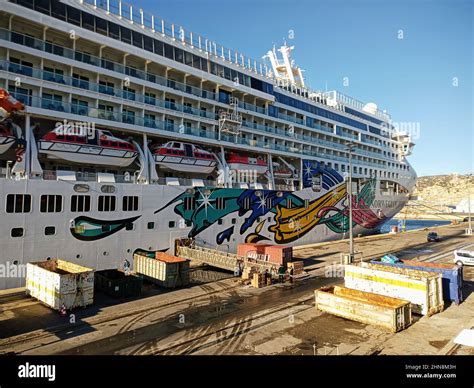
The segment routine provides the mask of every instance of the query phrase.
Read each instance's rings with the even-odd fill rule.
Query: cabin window
[[[62,210],[62,196],[60,195],[41,195],[40,202],[40,212],[43,213],[61,212]]]
[[[216,199],[216,209],[219,210],[224,210],[225,208],[225,199],[220,197]]]
[[[31,210],[31,195],[27,194],[8,194],[6,204],[6,213],[29,213]]]
[[[155,223],[153,222],[148,222],[147,227],[149,230],[153,230],[155,226]]]
[[[176,224],[176,222],[174,221],[169,221],[169,228],[175,228]]]
[[[115,196],[111,196],[101,195],[98,200],[98,211],[102,212],[109,211],[115,211],[116,209],[116,198]]]
[[[244,210],[250,210],[251,208],[251,198],[249,197],[245,197],[243,200],[243,206]]]
[[[71,212],[89,212],[91,209],[91,197],[88,195],[73,195],[71,198]]]
[[[194,210],[195,208],[195,198],[193,197],[186,197],[184,201],[184,209],[187,210]]]
[[[55,235],[56,234],[56,230],[54,226],[46,226],[44,232],[45,236]]]
[[[15,238],[18,237],[22,237],[24,234],[24,229],[22,228],[12,228],[11,231],[11,237]]]
[[[125,227],[126,230],[129,231],[130,231],[134,230],[134,224],[132,223],[127,223]]]
[[[138,196],[125,196],[123,197],[122,210],[125,211],[137,211],[138,209]]]
[[[236,218],[232,218],[231,222],[233,226],[234,225],[236,224]]]
[[[218,219],[218,225],[222,225],[223,224],[223,220],[222,219]]]
[[[273,206],[273,202],[272,198],[267,198],[266,203],[266,207],[267,209],[271,209]]]

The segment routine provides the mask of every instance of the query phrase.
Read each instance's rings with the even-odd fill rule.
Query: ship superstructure
[[[0,165],[1,263],[23,264],[30,261],[59,257],[99,269],[116,268],[137,249],[172,251],[177,238],[194,238],[199,245],[232,251],[242,241],[268,241],[278,244],[301,244],[348,237],[348,200],[346,179],[350,165],[348,143],[353,143],[351,195],[355,233],[373,233],[404,206],[417,176],[406,159],[413,146],[410,137],[393,131],[390,116],[372,103],[364,104],[338,92],[313,91],[306,86],[302,71],[291,58],[292,47],[285,45],[267,52],[265,64],[118,0],[12,0],[0,0],[0,86],[26,107],[14,117],[4,118],[0,135]],[[0,289],[21,285],[22,278],[0,278]]]

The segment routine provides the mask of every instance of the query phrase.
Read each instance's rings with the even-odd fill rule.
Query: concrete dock
[[[390,354],[474,354],[474,349],[454,344],[453,340],[462,330],[474,328],[474,267],[465,267],[465,300],[461,305],[448,305],[443,312],[430,317],[417,317],[414,324],[400,333],[392,334],[373,326],[347,320],[318,311],[314,308],[314,290],[322,286],[344,283],[337,270],[341,252],[347,252],[348,241],[338,241],[297,248],[294,252],[295,258],[304,260],[307,275],[292,283],[278,284],[259,289],[243,285],[239,280],[224,273],[203,270],[201,275],[205,280],[179,290],[165,291],[149,286],[139,298],[117,300],[98,294],[92,307],[72,311],[73,316],[63,317],[33,299],[25,297],[22,289],[0,293],[0,353],[32,354],[295,354],[299,355]],[[355,239],[355,248],[366,260],[390,252],[402,258],[442,263],[452,263],[454,249],[474,247],[474,236],[464,236],[465,224],[432,228],[443,238],[438,243],[426,243],[427,230],[411,231],[393,235],[378,235]]]

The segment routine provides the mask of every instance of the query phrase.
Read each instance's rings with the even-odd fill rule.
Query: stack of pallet
[[[257,272],[257,268],[250,265],[246,265],[242,273],[242,280],[248,280],[252,279],[254,274]]]
[[[287,263],[288,270],[294,269],[293,270],[293,275],[297,275],[302,274],[304,269],[304,265],[303,261],[295,261]]]
[[[265,275],[260,273],[254,273],[252,279],[251,283],[252,287],[257,288],[261,288],[265,286]]]

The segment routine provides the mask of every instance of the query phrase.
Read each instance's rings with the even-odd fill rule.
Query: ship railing
[[[361,101],[335,90],[332,91],[324,92],[324,96],[328,99],[335,101],[340,104],[354,108],[359,111],[366,113],[370,116],[370,113],[368,113],[363,110],[366,104]],[[384,121],[390,121],[391,117],[387,112],[377,109],[374,115],[375,116]]]
[[[127,20],[132,23],[155,34],[161,38],[166,37],[172,41],[187,46],[200,52],[204,51],[211,56],[234,64],[247,70],[266,77],[270,77],[268,66],[239,52],[232,50],[221,45],[198,34],[188,30],[179,25],[172,24],[150,13],[144,11],[140,8],[118,0],[99,1],[95,0],[78,0],[87,6],[115,16],[123,20]]]
[[[6,40],[42,51],[102,68],[154,83],[200,97],[209,99],[216,100],[216,94],[207,90],[166,78],[160,75],[133,68],[107,59],[76,51],[72,49],[35,38],[19,33],[0,28],[0,39]],[[78,84],[85,88],[89,82],[78,80]],[[20,66],[22,70],[26,66]],[[66,80],[65,75],[61,79]],[[31,70],[25,69],[28,73]]]
[[[98,84],[57,73],[50,72],[6,61],[0,61],[0,69],[6,70],[15,73],[72,86],[130,100],[133,101],[153,106],[207,118],[210,120],[216,120],[218,115],[214,112],[204,110],[167,101],[151,96]],[[266,132],[297,139],[311,140],[311,137],[293,132],[273,127],[264,126],[260,124],[244,121],[244,126]],[[121,120],[119,114],[108,111],[100,112],[98,118],[134,124],[138,119],[131,115],[125,115]],[[66,106],[60,102],[52,100],[45,100],[41,107],[45,109],[50,109],[62,112],[66,112]],[[86,105],[80,103],[71,105],[70,113],[82,115],[88,115],[89,109]],[[317,129],[331,134],[334,132],[332,128],[317,124],[314,124],[308,128]],[[158,128],[155,122],[148,117],[143,119],[143,125],[147,127]],[[280,118],[291,120],[291,116],[280,114]],[[334,144],[328,142],[324,143],[330,147],[341,148]],[[343,134],[344,136],[357,140],[356,136]],[[368,141],[363,141],[370,144],[379,145],[376,142]],[[175,81],[171,81],[169,85],[176,86]],[[185,89],[189,87],[187,84]],[[32,98],[27,96],[28,99]]]

